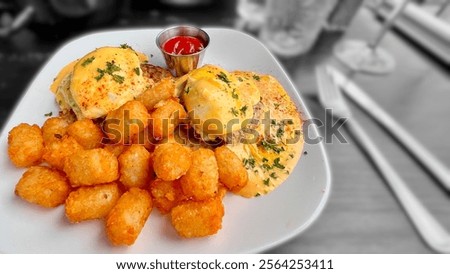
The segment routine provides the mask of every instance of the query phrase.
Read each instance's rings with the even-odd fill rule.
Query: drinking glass
[[[395,67],[395,60],[391,54],[384,49],[380,47],[380,43],[395,21],[405,8],[410,1],[411,0],[403,0],[394,7],[390,15],[388,15],[381,29],[374,39],[370,42],[359,40],[345,40],[335,46],[334,53],[337,58],[355,72],[356,71],[377,74],[383,74],[390,73]]]

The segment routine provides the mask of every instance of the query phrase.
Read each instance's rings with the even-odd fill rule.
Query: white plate
[[[152,56],[151,63],[163,66],[163,59],[155,43],[155,38],[160,29],[140,29],[136,30],[123,30],[90,34],[72,41],[62,47],[44,66],[28,88],[4,128],[0,138],[0,202],[0,252],[5,253],[254,253],[269,249],[286,241],[304,231],[319,215],[324,206],[330,191],[330,172],[325,152],[322,144],[304,145],[308,154],[303,156],[286,182],[273,192],[268,195],[252,199],[247,199],[232,195],[225,196],[225,214],[222,228],[216,236],[198,239],[182,239],[177,236],[168,219],[154,210],[135,244],[130,247],[112,247],[107,240],[104,230],[104,222],[97,220],[72,225],[65,219],[63,206],[53,209],[44,209],[25,202],[14,195],[14,187],[24,170],[16,168],[11,164],[7,156],[7,136],[10,129],[21,122],[42,125],[46,118],[43,114],[51,112],[58,113],[58,108],[49,89],[52,80],[61,68],[69,62],[84,55],[97,47],[127,43],[135,49]],[[262,44],[250,36],[232,29],[204,28],[210,35],[211,41],[203,62],[219,65],[228,70],[247,70],[274,75],[283,85],[299,108],[307,120],[310,116],[296,89],[278,62]],[[316,127],[309,126],[309,137],[319,137]]]

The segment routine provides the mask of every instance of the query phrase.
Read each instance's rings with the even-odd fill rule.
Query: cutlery
[[[446,190],[450,192],[450,170],[434,155],[416,139],[382,108],[359,87],[347,77],[331,66],[327,66],[326,69],[333,78],[335,82],[343,91],[347,95],[396,138],[414,157],[418,161],[439,181]]]
[[[421,236],[428,245],[431,248],[437,252],[444,253],[450,253],[450,235],[445,229],[425,207],[408,187],[400,176],[389,163],[386,158],[372,140],[359,123],[352,117],[350,109],[345,102],[341,92],[333,80],[324,67],[316,67],[316,73],[319,98],[324,108],[332,109],[332,115],[337,119],[344,118],[348,118],[344,125],[360,143],[378,169],[407,214]]]

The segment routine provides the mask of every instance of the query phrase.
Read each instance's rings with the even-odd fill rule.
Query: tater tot
[[[139,101],[134,100],[128,102],[122,106],[118,109],[111,112],[107,115],[105,120],[103,123],[103,127],[109,139],[114,143],[120,143],[127,144],[131,143],[131,138],[135,135],[142,131],[146,128],[148,124],[149,116],[148,112],[145,106]]]
[[[66,216],[70,222],[75,223],[88,220],[104,218],[110,211],[113,208],[120,196],[120,191],[117,183],[106,184],[86,187],[81,187],[76,190],[71,192],[65,202],[65,212]]]
[[[153,174],[153,169],[152,165],[151,156],[149,152],[142,146],[138,145],[131,145],[130,148],[121,154],[118,159],[119,163],[120,176],[119,181],[125,186],[129,188],[134,187],[138,187],[142,188],[147,186],[152,178]]]
[[[135,135],[131,138],[131,142],[132,144],[136,144],[144,146],[147,150],[151,152],[154,151],[155,145],[156,145],[158,141],[154,139],[152,135],[149,131],[149,127],[148,127],[143,131],[142,131]]]
[[[154,86],[152,88],[148,89],[139,96],[137,100],[143,103],[150,112],[159,101],[171,98],[174,94],[175,86],[175,80],[169,77],[168,78],[164,78]]]
[[[46,145],[44,149],[43,160],[49,164],[53,167],[63,171],[64,163],[66,158],[83,149],[83,148],[73,137],[65,135],[61,139],[57,139],[53,141]]]
[[[8,154],[11,161],[15,166],[20,167],[26,167],[30,166],[35,165],[41,162],[41,159],[44,152],[44,143],[42,133],[40,127],[37,125],[30,125],[25,123],[21,123],[10,130],[8,137]]]
[[[61,117],[52,117],[47,119],[44,123],[42,127],[42,131],[44,143],[46,145],[50,144],[51,142],[60,140],[67,132],[67,127],[69,126],[69,122],[68,119]]]
[[[108,215],[106,219],[106,232],[108,237],[113,245],[133,245],[144,226],[152,210],[152,200],[150,194],[145,190],[137,188],[132,188],[122,195]]]
[[[161,212],[159,213],[165,214],[169,213],[173,207],[177,205],[180,201],[185,200],[187,197],[183,194],[179,180],[171,181],[166,181],[159,179],[155,179],[150,184],[150,191],[153,198],[153,202],[155,207]]]
[[[118,143],[120,144],[108,144],[103,147],[103,149],[108,150],[106,151],[110,152],[117,157],[119,157],[121,153],[125,152],[125,151],[131,146],[122,144]]]
[[[222,146],[215,149],[215,156],[217,161],[219,174],[219,178],[220,182],[233,192],[236,192],[243,188],[247,184],[248,178],[247,170],[244,167],[242,162],[235,153],[225,146]]]
[[[215,234],[222,228],[222,219],[224,215],[224,207],[220,196],[203,201],[186,201],[174,207],[171,212],[171,222],[177,233],[182,237],[186,238],[203,237]]]
[[[191,150],[177,143],[166,143],[164,144],[158,145],[155,149],[153,156],[153,167],[157,177],[162,179],[166,181],[172,181],[177,179],[184,175],[187,171],[191,165]]]
[[[112,182],[117,180],[119,176],[118,160],[112,153],[99,147],[98,149],[86,150],[82,150],[77,152],[71,156],[66,158],[64,166],[64,171],[69,179],[70,182],[73,187],[94,185]]]
[[[218,170],[217,162],[213,151],[205,148],[201,148],[192,152],[192,164],[187,172],[180,180],[184,194],[192,197],[197,200],[205,200],[215,196],[218,192],[219,175]]]
[[[48,167],[40,166],[32,166],[22,176],[15,188],[15,194],[28,202],[49,208],[52,208],[64,203],[70,192],[71,188],[67,179],[63,173]]]
[[[181,120],[187,118],[187,114],[183,106],[179,102],[172,98],[172,99],[165,100],[160,102],[155,106],[156,108],[151,114],[149,127],[151,132],[155,139],[159,140],[163,138],[173,134],[174,130]]]
[[[90,119],[82,119],[70,124],[67,130],[68,135],[73,137],[76,141],[86,149],[98,148],[102,147],[102,141],[104,137],[102,130]]]

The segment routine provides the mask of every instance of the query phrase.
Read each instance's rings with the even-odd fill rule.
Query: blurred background
[[[115,29],[140,28],[162,28],[169,25],[190,24],[201,26],[218,26],[238,29],[256,37],[279,59],[304,99],[314,117],[325,121],[325,112],[317,99],[317,81],[314,68],[321,64],[331,64],[347,75],[448,167],[450,167],[449,117],[450,87],[450,9],[448,0],[314,0],[134,0],[0,0],[0,128],[38,70],[54,52],[67,41],[85,33]],[[331,162],[333,177],[333,189],[328,205],[317,222],[306,232],[289,242],[268,252],[284,253],[434,253],[422,240],[383,180],[351,138],[344,132],[350,144],[339,144],[327,130],[329,123],[319,129],[329,142],[325,143]],[[414,160],[408,152],[361,109],[352,103],[355,115],[408,183],[410,187],[446,229],[450,230],[450,198],[448,192]],[[356,64],[345,63],[345,55],[353,60],[361,58],[354,48],[346,48],[346,41],[358,41],[372,50],[383,50],[389,59]]]

